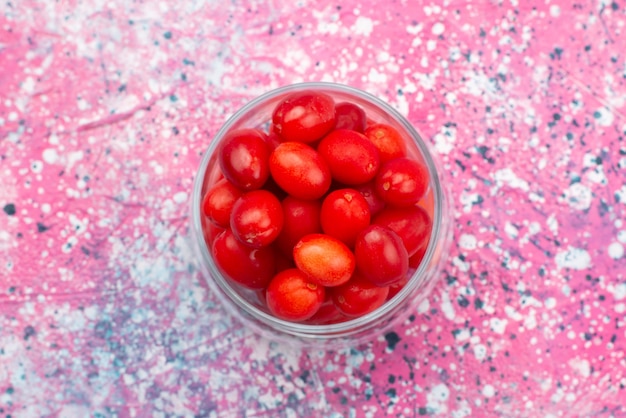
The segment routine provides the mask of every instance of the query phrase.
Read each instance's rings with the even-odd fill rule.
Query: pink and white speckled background
[[[150,2],[117,0],[11,1],[0,1],[0,232],[0,417],[242,416],[543,416],[626,416],[626,256],[626,2],[605,0],[575,3],[562,0],[426,1],[218,1]],[[229,319],[194,269],[187,239],[189,197],[194,171],[213,134],[231,113],[255,96],[281,85],[309,80],[337,81],[363,89],[397,106],[438,150],[450,180],[456,208],[455,240],[443,278],[432,295],[407,322],[367,345],[334,352],[303,351],[262,340]]]

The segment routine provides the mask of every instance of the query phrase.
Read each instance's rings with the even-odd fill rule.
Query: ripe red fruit
[[[355,245],[355,258],[358,269],[364,277],[373,283],[378,286],[389,286],[401,280],[406,274],[408,270],[408,255],[400,237],[394,232],[388,228],[378,225],[370,225],[358,235]]]
[[[267,246],[273,242],[278,236],[282,229],[284,220],[281,204],[277,198],[271,193],[265,190],[257,190],[246,193],[235,202],[231,213],[230,224],[233,234],[243,243],[251,247],[258,248]]]
[[[424,165],[416,161],[406,158],[398,158],[384,163],[376,177],[375,182],[376,192],[387,204],[399,207],[406,207],[414,205],[423,197],[428,188],[428,171]]]
[[[321,204],[320,200],[304,200],[296,198],[292,196],[287,196],[281,203],[284,220],[283,228],[276,241],[277,247],[291,259],[293,256],[293,249],[297,242],[304,236],[309,234],[322,232],[320,220]]]
[[[420,247],[413,255],[409,257],[409,267],[416,269],[419,267],[425,255],[427,248],[427,244],[426,246]]]
[[[315,314],[323,303],[325,296],[325,291],[324,287],[311,282],[304,273],[297,269],[288,269],[277,274],[269,283],[266,293],[267,306],[272,314],[279,318],[292,321],[303,321],[309,318]]]
[[[379,152],[381,163],[384,163],[393,159],[407,156],[406,155],[406,148],[404,140],[398,131],[390,125],[382,124],[374,124],[366,128],[364,133],[367,138],[375,145]]]
[[[391,299],[402,290],[409,280],[408,274],[405,278],[389,286],[389,292],[387,297],[387,301]]]
[[[322,204],[320,218],[323,232],[340,240],[350,247],[352,247],[357,236],[360,231],[369,225],[370,221],[370,212],[368,204],[364,197],[357,190],[346,188],[333,191],[327,195]]]
[[[375,189],[375,185],[373,181],[366,183],[361,185],[355,186],[355,190],[359,191],[365,199],[368,204],[370,211],[370,215],[373,216],[382,210],[385,206],[385,202],[376,194]]]
[[[275,272],[275,256],[273,248],[269,247],[258,249],[251,248],[243,244],[237,239],[230,230],[225,230],[217,236],[213,242],[212,249],[212,254],[217,266],[226,277],[243,286],[253,289],[261,289],[265,288]]]
[[[295,246],[293,251],[294,259],[297,268],[304,272],[311,281],[320,285],[329,287],[333,286],[337,286],[348,281],[353,273],[355,268],[355,259],[354,255],[344,243],[333,237],[323,234],[310,234],[302,238]]]
[[[269,167],[268,160],[270,153],[270,148],[263,133],[255,129],[241,129],[229,133],[224,139],[220,146],[218,151],[220,168],[225,177],[234,185],[244,191],[248,191],[258,189],[263,186],[269,175]]]
[[[340,322],[346,318],[337,308],[333,302],[329,290],[333,288],[328,288],[325,293],[325,299],[318,311],[306,322],[310,324],[323,325],[330,324]]]
[[[244,193],[226,179],[222,179],[215,184],[205,195],[202,204],[203,214],[208,217],[210,221],[217,225],[225,228],[229,227],[232,208],[237,199]]]
[[[350,102],[342,102],[335,105],[336,113],[336,122],[335,129],[346,129],[356,131],[360,133],[363,133],[366,127],[366,114],[362,108]]]
[[[376,147],[362,134],[351,130],[341,129],[332,132],[322,139],[317,149],[321,156],[328,164],[332,177],[341,183],[348,185],[356,185],[365,183],[373,179],[377,174],[380,164],[380,159]]]
[[[273,130],[286,141],[293,141],[309,143],[321,138],[335,126],[335,107],[334,100],[329,96],[323,93],[310,91],[302,91],[291,94],[281,101],[276,107],[272,116]]]
[[[269,165],[270,171],[273,178],[278,185],[289,194],[300,199],[317,199],[324,195],[329,188],[331,183],[331,174],[328,166],[316,150],[305,144],[297,142],[284,142],[277,146],[270,156]]]
[[[378,213],[371,223],[385,226],[398,234],[402,240],[409,256],[413,255],[420,249],[427,247],[432,227],[432,222],[430,217],[426,211],[420,206],[413,206],[405,208],[397,208],[393,207],[387,208]]]
[[[383,305],[387,298],[389,291],[389,287],[381,287],[377,286],[366,279],[360,274],[356,273],[348,282],[340,286],[329,289],[333,301],[338,310],[345,315],[351,317],[356,317],[361,316],[373,311]]]

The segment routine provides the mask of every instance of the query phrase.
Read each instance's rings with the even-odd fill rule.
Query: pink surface
[[[505,0],[479,3],[449,0],[439,6],[423,1],[266,2],[142,2],[86,0],[0,3],[0,175],[0,375],[0,410],[4,416],[352,416],[623,416],[626,399],[626,287],[624,247],[626,243],[626,3],[620,0],[578,3]],[[304,351],[260,339],[228,318],[195,269],[187,240],[189,192],[200,156],[223,121],[251,98],[278,86],[306,80],[336,81],[363,89],[395,105],[440,153],[456,205],[455,240],[443,278],[430,298],[406,323],[366,345],[333,352]]]

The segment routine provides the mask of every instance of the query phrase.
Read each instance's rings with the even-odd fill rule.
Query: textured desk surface
[[[424,1],[262,2],[196,1],[192,2],[84,1],[0,2],[0,345],[0,408],[3,416],[333,416],[563,416],[618,416],[626,398],[626,221],[626,1],[536,2],[505,0],[477,3],[449,0],[441,7]],[[309,79],[351,84],[389,101],[411,120],[441,156],[455,200],[454,243],[440,284],[410,320],[364,346],[333,352],[304,351],[262,340],[229,319],[194,269],[187,240],[188,202],[194,171],[213,134],[231,113],[255,96],[282,85]]]

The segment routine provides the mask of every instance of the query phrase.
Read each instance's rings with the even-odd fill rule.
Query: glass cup
[[[390,105],[367,93],[351,87],[333,83],[311,82],[291,85],[273,90],[254,99],[229,118],[213,139],[204,155],[197,173],[191,198],[191,234],[196,257],[196,263],[211,289],[218,297],[232,316],[236,317],[252,330],[271,339],[308,346],[331,348],[350,346],[381,336],[409,315],[416,312],[416,308],[430,293],[441,275],[441,270],[451,238],[451,227],[452,211],[448,191],[441,177],[442,172],[428,146],[410,123]],[[408,157],[421,161],[428,169],[430,180],[429,189],[422,201],[433,222],[429,244],[423,259],[417,269],[411,269],[409,281],[397,294],[376,310],[363,316],[337,323],[322,325],[292,322],[280,319],[272,315],[263,304],[260,292],[247,289],[236,284],[224,277],[212,257],[211,251],[207,243],[214,229],[201,210],[203,196],[219,179],[220,174],[217,149],[227,134],[234,129],[251,128],[261,128],[267,130],[275,106],[288,95],[301,90],[314,90],[330,95],[337,103],[345,101],[353,103],[361,107],[372,122],[390,124],[399,131],[405,140]]]

